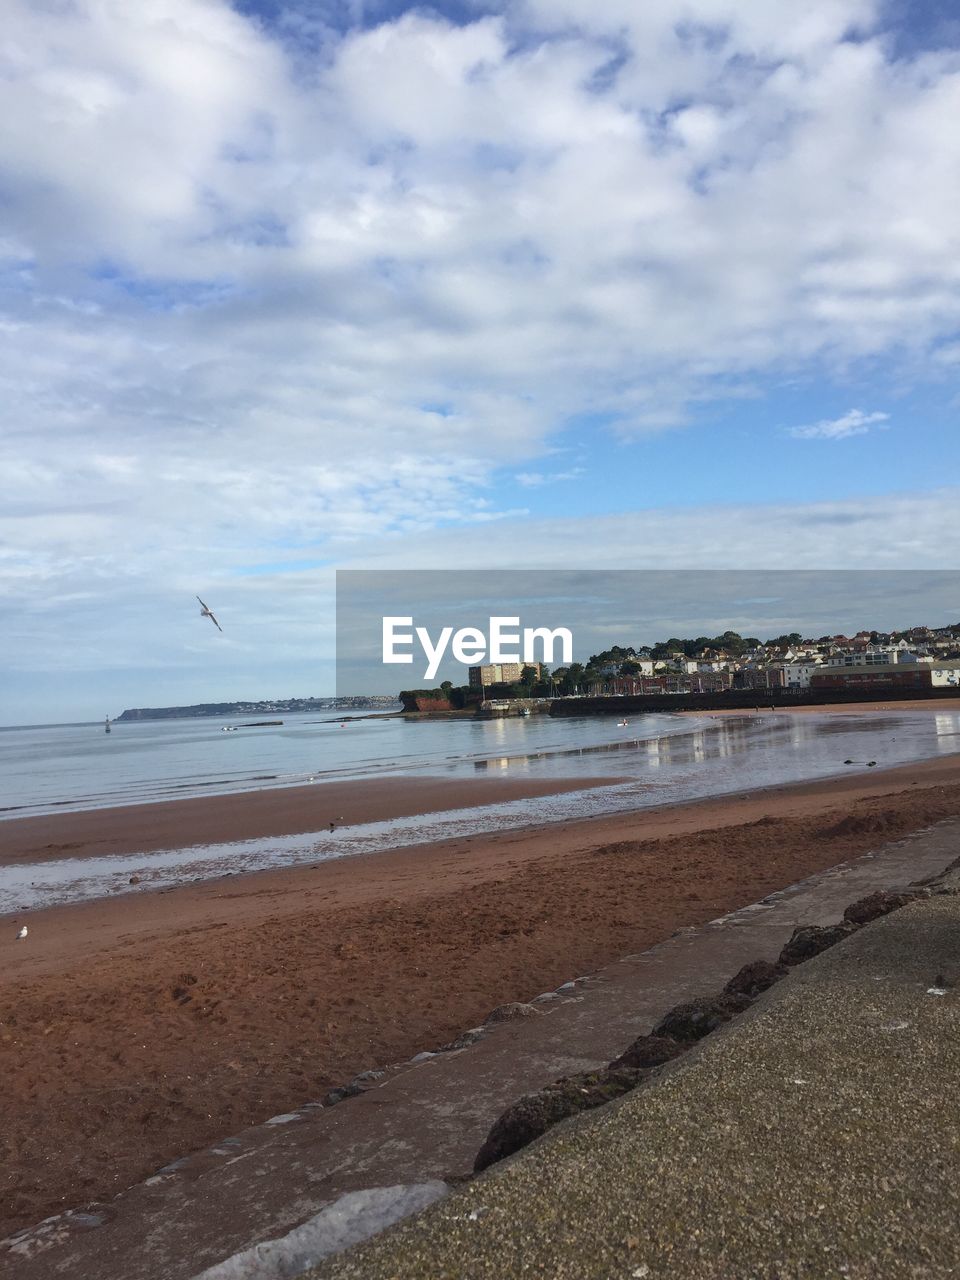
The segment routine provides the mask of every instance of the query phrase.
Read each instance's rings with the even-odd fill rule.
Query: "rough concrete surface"
[[[791,973],[744,1015],[667,1069],[659,1081],[598,1112],[568,1124],[418,1217],[309,1272],[311,1280],[505,1280],[540,1277],[556,1280],[758,1279],[869,1280],[960,1276],[960,897],[953,893],[919,900],[881,919]]]

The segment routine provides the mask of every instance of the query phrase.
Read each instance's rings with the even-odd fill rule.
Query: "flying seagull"
[[[20,929],[17,935],[17,940],[21,940],[25,939],[28,935],[28,928],[25,924]]]
[[[212,611],[198,595],[196,597],[201,605],[201,616],[210,618],[214,625],[222,632],[222,628]]]

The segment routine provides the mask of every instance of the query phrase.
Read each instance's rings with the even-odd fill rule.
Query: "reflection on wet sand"
[[[786,745],[798,750],[824,739],[836,736],[848,737],[859,728],[881,738],[898,724],[896,717],[859,718],[856,726],[835,716],[818,721],[811,715],[802,719],[790,716],[752,716],[715,718],[706,727],[697,727],[685,732],[629,737],[607,742],[524,752],[475,760],[472,765],[477,772],[517,768],[539,761],[552,761],[615,753],[623,755],[638,754],[650,767],[668,767],[728,758],[759,750],[780,748]],[[936,735],[941,736],[946,732],[940,723],[960,724],[960,716],[936,715]]]

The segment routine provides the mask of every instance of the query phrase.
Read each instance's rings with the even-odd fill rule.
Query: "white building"
[[[800,689],[810,688],[812,674],[821,669],[822,663],[813,661],[805,662],[798,662],[778,664],[768,668],[768,684],[772,687],[778,687]]]
[[[835,654],[826,659],[825,665],[830,668],[843,667],[884,666],[900,663],[913,663],[930,659],[920,657],[909,649],[905,641],[901,641],[894,645],[867,645],[861,648]]]
[[[651,677],[654,675],[655,665],[652,659],[633,658],[625,660],[640,670],[633,673],[631,673],[647,677]]]

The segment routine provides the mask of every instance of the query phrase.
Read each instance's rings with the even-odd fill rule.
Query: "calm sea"
[[[390,846],[640,808],[863,770],[870,759],[885,767],[960,751],[960,712],[908,709],[859,713],[750,714],[729,717],[654,715],[631,718],[625,726],[614,718],[411,721],[384,716],[348,721],[309,715],[284,717],[284,725],[223,731],[229,720],[116,723],[108,736],[101,723],[0,729],[0,816],[7,818],[193,796],[390,775],[472,777],[611,779],[611,784],[552,796],[293,836],[157,852],[0,868],[0,912],[129,890],[129,878],[138,877],[138,890],[205,877],[376,851]]]
[[[610,751],[622,751],[638,765],[638,738],[648,743],[687,743],[692,751],[695,735],[689,718],[668,715],[643,717],[620,729],[611,720],[560,720],[543,716],[492,721],[409,721],[387,714],[345,721],[311,713],[284,717],[280,726],[242,727],[245,718],[114,723],[109,736],[101,723],[0,729],[0,816],[9,817],[331,781],[391,775],[470,776],[493,771],[512,777],[598,776],[623,773],[620,763],[605,759]]]

